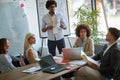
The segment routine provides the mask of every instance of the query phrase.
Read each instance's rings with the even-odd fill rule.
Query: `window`
[[[96,9],[100,10],[100,14],[98,18],[99,25],[97,26],[99,27],[97,27],[100,32],[103,33],[102,37],[99,38],[105,38],[106,33],[108,28],[111,27],[115,27],[119,29],[120,29],[120,21],[119,23],[120,17],[120,0],[67,0],[68,2],[69,17],[70,21],[71,33],[75,33],[75,26],[73,25],[77,20],[78,19],[74,17],[74,13],[79,7],[83,5],[87,5],[87,7],[91,8],[91,1],[97,1],[92,3],[94,3],[96,3],[96,5],[95,4],[92,5],[95,6],[93,5],[97,6],[96,7]]]
[[[75,33],[75,31],[74,31],[76,26],[74,26],[74,24],[77,20],[76,16],[75,18],[74,16],[74,12],[80,7],[84,5],[87,5],[87,9],[88,8],[92,9],[91,8],[91,0],[67,0],[68,2],[68,7],[69,13],[69,17],[70,21],[69,19],[70,23],[71,33]],[[86,8],[86,7],[85,7],[85,8]]]
[[[98,10],[99,8],[100,12],[100,15],[99,20],[98,18],[100,25],[99,23],[98,30],[104,33],[105,34],[106,33],[108,28],[111,27],[115,27],[119,29],[120,29],[119,25],[120,27],[120,21],[119,23],[120,17],[120,0],[97,0],[96,5]]]

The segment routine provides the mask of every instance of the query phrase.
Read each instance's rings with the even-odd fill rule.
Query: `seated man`
[[[79,69],[75,74],[75,80],[94,80],[92,79],[97,80],[107,80],[113,78],[115,78],[117,74],[118,74],[120,74],[120,72],[119,70],[120,68],[120,62],[119,64],[120,58],[120,49],[117,45],[117,41],[120,36],[120,30],[119,30],[115,28],[110,28],[109,27],[108,32],[106,36],[106,41],[107,39],[108,43],[101,52],[97,54],[94,56],[93,57],[94,60],[99,61],[100,61],[100,67],[98,67],[92,64],[92,63],[90,64],[88,63],[89,66],[85,66]],[[115,72],[119,72],[117,73]]]

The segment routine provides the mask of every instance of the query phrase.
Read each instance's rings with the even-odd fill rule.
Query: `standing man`
[[[108,43],[100,53],[96,54],[93,58],[94,60],[99,61],[100,61],[100,67],[98,67],[91,63],[92,64],[88,63],[89,67],[87,66],[85,66],[81,68],[76,72],[75,76],[75,80],[111,80],[109,79],[114,78],[116,80],[115,78],[119,76],[120,76],[120,49],[117,44],[117,41],[120,36],[120,30],[111,27],[111,28],[108,29],[108,32],[106,36],[106,41],[107,39]]]
[[[59,52],[60,55],[62,51],[62,47],[63,49],[65,46],[64,36],[62,32],[62,29],[66,29],[65,22],[64,23],[63,19],[61,15],[56,13],[55,10],[57,6],[57,5],[56,1],[52,0],[48,0],[46,3],[46,8],[50,11],[45,15],[44,16],[42,20],[42,32],[47,32],[48,34],[48,47],[49,53],[51,53],[54,57],[56,54],[56,46],[58,48]]]

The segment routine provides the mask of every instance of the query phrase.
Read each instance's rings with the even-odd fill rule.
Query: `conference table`
[[[68,69],[54,74],[42,72],[42,70],[37,71],[37,73],[33,74],[23,73],[22,71],[29,68],[33,67],[37,66],[36,67],[40,65],[37,63],[33,63],[35,64],[31,64],[24,66],[20,67],[14,70],[10,71],[6,73],[0,74],[0,80],[51,80],[57,77],[59,77],[64,74],[71,72],[81,67],[81,66],[76,65],[62,64],[63,65],[67,67],[71,67]]]

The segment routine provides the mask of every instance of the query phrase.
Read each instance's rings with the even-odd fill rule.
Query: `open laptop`
[[[53,56],[49,54],[50,55],[48,55],[41,57],[41,61],[40,59],[39,63],[43,72],[52,73],[54,74],[55,73],[62,71],[66,69],[66,67],[58,64],[54,61]]]
[[[81,60],[82,59],[81,56],[81,51],[84,49],[81,47],[77,47],[79,48],[63,48],[62,50],[63,54],[63,58],[70,60]]]

